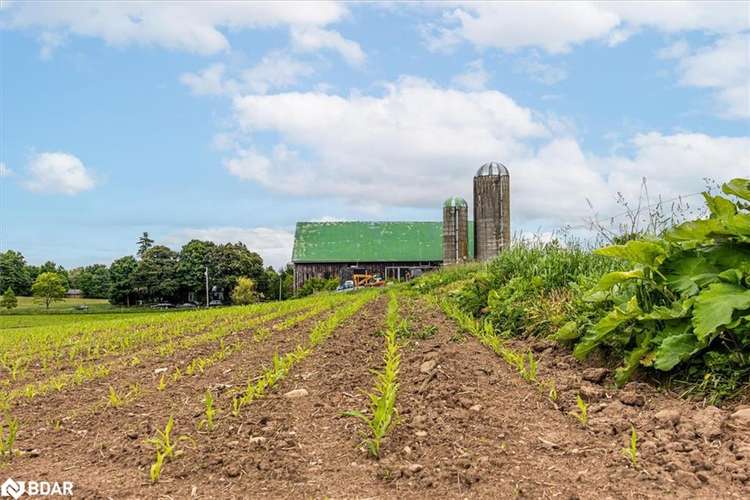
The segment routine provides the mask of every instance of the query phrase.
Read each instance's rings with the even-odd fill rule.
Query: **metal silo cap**
[[[476,173],[476,177],[485,176],[509,176],[509,172],[506,166],[501,163],[497,162],[489,162],[482,165]]]
[[[464,199],[460,197],[455,196],[449,198],[444,202],[443,206],[444,208],[453,207],[463,207],[468,208],[468,203]]]

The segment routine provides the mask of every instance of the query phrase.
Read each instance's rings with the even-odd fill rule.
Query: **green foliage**
[[[110,274],[109,270],[105,265],[99,264],[95,264],[89,266],[73,269],[69,272],[70,284],[70,288],[81,289],[85,298],[108,298],[110,289]]]
[[[231,293],[232,303],[236,305],[247,305],[256,301],[255,284],[251,278],[245,277],[240,277],[237,282],[237,284]]]
[[[711,369],[708,360],[722,359],[730,372],[747,373],[750,369],[747,353],[750,348],[750,212],[746,203],[719,196],[704,195],[709,212],[708,218],[685,222],[667,231],[661,240],[635,240],[597,250],[597,254],[623,259],[635,266],[629,271],[605,274],[590,291],[589,300],[604,307],[601,316],[578,341],[574,353],[581,359],[598,347],[606,347],[623,354],[625,361],[615,379],[620,384],[625,383],[640,366],[649,367],[665,372],[683,368],[702,379]],[[723,192],[745,199],[750,181],[736,178],[723,186]]]
[[[12,250],[8,250],[5,252],[0,253],[0,290],[4,290],[11,288],[20,295],[26,295],[30,294],[33,281],[26,263],[24,256],[19,252]]]
[[[11,309],[16,308],[18,304],[18,301],[12,288],[8,287],[0,298],[0,308]]]
[[[305,281],[302,287],[298,290],[297,295],[299,297],[304,297],[320,291],[330,291],[335,290],[338,286],[338,280],[332,278],[327,280],[320,278],[314,277]]]
[[[66,289],[63,278],[58,274],[54,272],[44,272],[37,277],[32,287],[32,294],[36,297],[39,302],[45,304],[47,310],[52,302],[63,300]]]

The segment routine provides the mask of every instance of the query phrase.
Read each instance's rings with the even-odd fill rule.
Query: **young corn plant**
[[[622,449],[623,454],[628,458],[632,466],[636,467],[637,463],[638,457],[637,443],[638,439],[635,427],[631,425],[631,431],[630,442],[628,447]]]
[[[6,414],[2,426],[0,426],[0,458],[10,460],[13,456],[13,447],[15,442],[19,424],[17,418],[12,418]]]
[[[118,395],[114,388],[110,384],[109,388],[108,401],[110,407],[117,408],[121,406],[125,403],[124,402],[123,398]]]
[[[556,383],[554,379],[550,379],[549,381],[548,379],[547,385],[549,389],[548,397],[554,404],[558,399],[558,394],[556,386]]]
[[[572,415],[577,418],[580,423],[584,426],[587,426],[588,422],[588,409],[589,405],[582,399],[580,395],[577,395],[577,399],[576,403],[579,410],[579,413],[571,412],[571,416]]]
[[[199,424],[199,428],[204,428],[209,432],[214,430],[216,425],[214,420],[217,410],[213,407],[214,400],[213,396],[210,390],[206,390],[206,392],[203,400],[205,409],[206,418],[202,420]]]
[[[158,391],[163,391],[166,389],[167,385],[166,377],[164,373],[162,373],[157,388]]]
[[[171,435],[174,425],[174,420],[171,415],[163,432],[157,428],[155,436],[146,440],[146,443],[154,446],[156,455],[155,460],[150,469],[150,478],[152,482],[157,482],[161,475],[164,464],[167,459],[173,459],[176,455],[176,445]],[[190,439],[188,436],[180,436],[177,440]]]
[[[386,346],[384,356],[384,369],[380,372],[376,372],[376,383],[373,392],[369,393],[371,416],[358,411],[350,411],[345,413],[346,416],[352,416],[360,419],[367,425],[368,433],[363,443],[372,457],[379,458],[382,439],[396,423],[396,414],[395,403],[399,385],[397,381],[400,363],[399,346],[396,337],[397,333],[395,327],[397,320],[390,314],[393,309],[397,313],[396,305],[392,306],[395,301],[395,294],[392,294],[387,321],[389,327],[386,332]]]

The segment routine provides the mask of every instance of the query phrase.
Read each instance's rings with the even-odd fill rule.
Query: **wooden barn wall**
[[[364,263],[360,262],[338,263],[294,263],[294,279],[295,289],[301,287],[307,279],[314,277],[326,279],[332,277],[338,279],[343,268],[354,266],[361,267],[367,269],[370,274],[379,274],[384,277],[386,267],[406,267],[429,266],[439,266],[442,262],[411,262],[376,262]]]

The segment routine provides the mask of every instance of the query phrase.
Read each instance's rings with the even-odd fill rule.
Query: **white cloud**
[[[329,49],[337,52],[351,65],[358,66],[364,63],[366,57],[359,44],[353,41],[344,38],[337,32],[313,26],[306,27],[293,27],[291,33],[293,46],[298,50],[304,52],[313,52],[322,49]]]
[[[232,77],[227,76],[227,67],[221,63],[211,65],[196,73],[185,73],[180,76],[180,82],[189,87],[193,95],[235,95],[241,92],[264,93],[274,90],[288,88],[299,82],[303,78],[311,75],[315,72],[312,66],[291,56],[283,51],[273,51],[261,59],[257,65],[240,71]]]
[[[691,53],[677,55],[679,62],[680,83],[684,85],[714,89],[719,114],[728,118],[750,118],[750,36],[742,34],[719,39],[713,46],[700,49]]]
[[[61,193],[71,195],[91,189],[95,186],[95,181],[90,172],[84,165],[80,159],[73,155],[60,152],[47,152],[34,155],[29,162],[27,170],[29,178],[25,181],[25,185],[30,191],[45,193]]]
[[[442,88],[423,80],[404,77],[378,96],[356,94],[345,97],[314,92],[243,96],[233,100],[240,142],[252,145],[255,132],[272,132],[281,138],[269,152],[244,145],[225,163],[230,173],[273,190],[299,196],[336,197],[377,211],[378,207],[391,206],[435,208],[448,195],[470,196],[472,175],[482,163],[499,159],[511,168],[514,222],[553,221],[559,224],[580,222],[580,217],[588,215],[587,197],[605,214],[617,209],[614,205],[615,192],[636,193],[642,176],[648,177],[652,192],[669,196],[701,190],[703,177],[710,176],[723,180],[750,171],[750,138],[711,137],[703,134],[641,134],[631,138],[624,153],[604,158],[585,153],[568,128],[558,126],[554,117],[545,118],[497,91],[461,91]]]
[[[7,177],[13,175],[13,171],[9,168],[8,168],[4,162],[0,162],[0,178],[5,177]]]
[[[284,26],[297,27],[320,27],[339,21],[348,12],[345,4],[329,1],[311,2],[58,2],[14,2],[6,10],[7,26],[20,29],[29,28],[38,29],[47,35],[42,36],[43,52],[51,53],[67,34],[99,38],[112,46],[149,45],[201,54],[212,54],[230,49],[230,44],[222,30],[258,29]]]
[[[567,71],[560,66],[542,62],[537,54],[520,61],[514,66],[514,70],[527,74],[532,79],[540,83],[547,85],[553,85],[567,78]]]
[[[465,72],[455,76],[452,80],[455,84],[462,88],[469,90],[482,90],[485,88],[490,76],[488,72],[484,68],[482,59],[480,59],[469,63]]]
[[[283,229],[261,227],[251,228],[229,227],[216,227],[214,228],[186,228],[172,233],[166,236],[165,242],[169,247],[177,248],[193,239],[212,241],[216,243],[231,243],[242,242],[252,251],[257,252],[263,259],[265,266],[271,265],[277,268],[284,266],[291,261],[294,233]]]
[[[599,2],[587,1],[565,2],[451,2],[444,8],[440,22],[426,23],[421,29],[428,48],[438,51],[465,41],[481,48],[497,48],[511,51],[528,47],[540,48],[550,53],[565,53],[575,45],[594,40],[602,40],[611,45],[622,43],[639,30],[648,28],[666,33],[676,33],[684,31],[702,31],[715,34],[732,34],[748,29],[747,6],[746,2]]]

